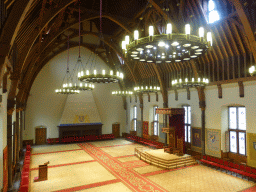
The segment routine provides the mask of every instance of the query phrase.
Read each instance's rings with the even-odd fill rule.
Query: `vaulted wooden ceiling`
[[[256,23],[256,3],[248,0],[218,0],[221,19],[215,23],[210,25],[207,22],[207,0],[131,0],[127,1],[121,0],[102,0],[103,5],[102,24],[102,29],[104,36],[104,41],[107,51],[103,53],[99,52],[95,44],[82,43],[83,46],[98,54],[111,68],[121,67],[125,75],[125,86],[144,81],[150,79],[159,82],[160,86],[166,90],[171,87],[170,81],[179,74],[183,75],[190,71],[200,74],[206,74],[212,84],[231,80],[248,79],[249,77],[248,68],[256,61],[256,43],[255,39]],[[51,58],[66,50],[63,46],[67,41],[67,33],[71,40],[79,35],[77,27],[78,23],[78,18],[79,2],[81,9],[81,22],[90,22],[91,26],[90,29],[82,29],[81,35],[85,36],[88,35],[98,37],[100,33],[96,33],[91,29],[94,25],[99,31],[100,27],[99,12],[100,0],[84,0],[80,2],[76,0],[33,0],[27,12],[15,38],[12,50],[9,55],[10,60],[15,58],[16,62],[11,75],[11,79],[15,79],[17,83],[12,86],[15,90],[18,88],[17,100],[22,103],[26,103],[30,89],[37,75],[43,67]],[[149,24],[153,24],[157,30],[158,29],[157,33],[161,33],[168,20],[173,24],[174,32],[183,32],[185,23],[190,23],[192,27],[192,34],[196,34],[199,27],[204,26],[207,30],[213,32],[213,48],[202,57],[197,60],[188,62],[164,64],[150,64],[130,61],[123,57],[120,43],[126,34],[132,35],[133,30],[139,29],[141,34],[145,34]],[[15,1],[6,0],[5,3],[10,13],[15,8]],[[121,65],[119,56],[125,61],[125,65]],[[78,46],[75,42],[71,46]]]

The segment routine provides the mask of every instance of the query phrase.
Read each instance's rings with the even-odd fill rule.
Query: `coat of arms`
[[[85,117],[83,116],[79,116],[79,121],[82,122],[84,121]]]

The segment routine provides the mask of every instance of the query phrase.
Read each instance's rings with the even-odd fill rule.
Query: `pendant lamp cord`
[[[69,72],[69,34],[68,36],[68,40],[67,44],[68,42],[67,50],[68,54],[67,61],[67,72]]]
[[[80,2],[79,4],[79,58],[80,56],[80,52],[81,38],[81,24],[80,21],[81,23],[80,9]]]
[[[102,0],[100,0],[100,34],[102,34]]]

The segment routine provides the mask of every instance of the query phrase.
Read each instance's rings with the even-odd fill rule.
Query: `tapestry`
[[[197,128],[193,128],[192,126],[192,144],[193,146],[201,148],[201,129]]]
[[[248,153],[249,159],[254,160],[255,162],[256,158],[256,134],[252,133],[247,133],[248,147],[247,146],[248,150]],[[255,166],[256,168],[256,165],[254,165]]]
[[[148,135],[148,126],[149,122],[147,121],[143,121],[143,135]]]
[[[8,186],[8,147],[6,146],[3,151],[3,192],[7,192]]]
[[[210,129],[206,129],[206,146],[207,154],[214,156],[221,156],[220,141],[221,141],[220,137],[221,135],[221,131],[219,130]]]

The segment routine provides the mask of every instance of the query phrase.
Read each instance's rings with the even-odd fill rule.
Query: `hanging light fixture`
[[[81,51],[80,52],[81,44],[81,30],[80,13],[80,4],[79,7],[79,56],[77,62],[75,66],[72,74],[71,75],[71,83],[66,84],[64,88],[66,89],[75,90],[84,91],[89,90],[93,90],[95,86],[93,84],[81,82],[78,79],[78,75],[77,77],[78,71],[80,71],[82,68]]]
[[[89,69],[83,70],[83,69],[78,72],[78,78],[81,82],[98,83],[115,83],[124,78],[124,74],[118,71],[112,71],[114,70],[107,71],[104,69],[101,71],[100,72],[95,69],[96,65],[97,55],[95,55],[95,57],[92,61],[91,66]],[[102,28],[102,0],[100,2],[100,40],[103,39]],[[79,13],[79,21],[80,19],[80,11]],[[93,66],[93,62],[95,62],[94,64]],[[87,65],[86,67],[88,67]]]
[[[135,29],[134,34],[133,41],[130,41],[129,36],[125,36],[125,40],[122,43],[122,48],[125,56],[135,61],[145,62],[150,63],[166,63],[186,61],[196,58],[203,55],[212,45],[212,39],[211,32],[207,32],[207,40],[205,37],[204,28],[200,26],[198,36],[194,35],[191,35],[191,29],[190,24],[185,24],[185,33],[172,33],[172,24],[168,23],[166,26],[166,34],[160,34],[154,35],[154,26],[149,26],[149,36],[139,38],[139,31]]]
[[[253,65],[249,68],[249,72],[251,76],[256,76],[256,72],[255,65]]]
[[[134,92],[139,93],[143,93],[141,94],[146,93],[159,92],[160,91],[160,87],[158,86],[137,86],[135,87],[134,88]]]
[[[133,95],[133,92],[131,91],[112,91],[112,95],[119,96],[128,96]]]
[[[209,82],[209,80],[208,79],[203,77],[203,78],[200,77],[196,78],[192,77],[192,78],[185,77],[187,78],[181,78],[173,80],[172,81],[172,86],[174,86],[178,88],[195,87],[204,86],[208,84]]]
[[[68,55],[67,60],[67,68],[66,73],[63,80],[62,87],[63,88],[57,89],[54,91],[58,94],[77,94],[81,91],[73,89],[70,89],[71,86],[72,88],[72,77],[69,71],[69,37],[68,35],[68,40],[67,45],[68,43],[67,50]]]

